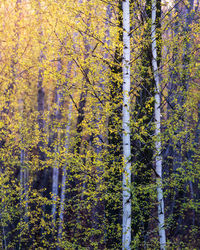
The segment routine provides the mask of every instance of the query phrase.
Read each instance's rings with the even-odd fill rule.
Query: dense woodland
[[[0,8],[0,245],[2,249],[188,249],[200,249],[200,77],[199,40],[200,29],[199,0],[194,0],[22,0],[1,0]]]

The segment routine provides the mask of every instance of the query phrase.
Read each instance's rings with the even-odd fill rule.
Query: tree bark
[[[127,250],[131,249],[131,161],[130,163],[131,156],[130,133],[130,99],[129,95],[130,89],[130,34],[129,36],[130,30],[130,21],[129,4],[129,0],[125,0],[127,1],[122,1],[123,19],[123,58],[122,62],[123,72],[123,110],[122,114],[123,118],[123,156],[124,160],[123,183],[123,223],[122,228],[123,226],[122,241],[122,249]]]
[[[158,228],[160,240],[160,250],[164,250],[166,246],[166,238],[164,225],[165,221],[164,212],[164,200],[163,196],[162,179],[162,166],[161,145],[161,141],[160,137],[161,129],[161,109],[160,105],[161,105],[160,91],[161,85],[160,87],[160,82],[158,68],[157,44],[156,31],[157,27],[156,24],[157,4],[157,0],[152,0],[152,23],[151,30],[152,52],[152,56],[153,54],[152,62],[155,84],[156,84],[155,89],[155,132],[156,140],[155,145],[156,155],[155,159],[156,171],[157,195],[158,203]]]
[[[61,109],[63,105],[63,90],[60,88],[63,88],[59,85],[61,84],[58,80],[58,85],[56,88],[56,94],[55,99],[56,107],[55,114],[56,130],[54,133],[54,140],[55,146],[54,150],[55,154],[55,164],[53,168],[52,183],[52,196],[53,194],[52,201],[53,201],[52,208],[52,212],[53,226],[55,226],[57,211],[57,205],[58,191],[59,171],[59,161],[57,160],[57,156],[59,156],[60,150],[60,142],[59,144],[60,138],[60,126],[59,122],[61,118]],[[61,58],[59,58],[58,62],[57,71],[58,73],[61,72],[62,68]]]

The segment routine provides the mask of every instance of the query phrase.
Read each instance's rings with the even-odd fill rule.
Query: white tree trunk
[[[56,140],[57,140],[55,148],[55,165],[53,168],[52,185],[52,196],[53,194],[52,201],[53,201],[52,210],[53,226],[56,221],[57,207],[58,188],[59,170],[59,164],[57,160],[57,158],[59,154],[59,148],[58,139],[59,141],[60,128],[57,128],[57,133]],[[61,100],[62,96],[60,92],[60,87],[58,87],[57,90],[57,101],[56,114],[55,114],[57,122],[59,119],[60,112],[61,106]]]
[[[56,202],[57,204],[58,190],[58,180],[59,170],[57,166],[56,165],[53,169],[52,184],[52,196],[53,194],[52,201],[53,201],[52,210],[53,226],[56,226],[54,225],[56,218],[57,205]]]
[[[160,83],[158,70],[157,55],[156,34],[156,0],[152,0],[152,20],[151,31],[152,49],[152,53],[153,57],[152,61],[154,76],[155,81],[156,85],[155,92],[155,127],[155,132],[156,140],[155,144],[156,154],[156,159],[155,159],[157,178],[156,176],[157,188],[158,210],[158,226],[160,241],[160,248],[161,250],[165,249],[166,245],[166,238],[164,224],[164,202],[162,184],[162,167],[161,146],[160,133],[161,121],[161,117],[160,102],[161,104],[160,95]]]
[[[123,62],[122,60],[123,66],[123,156],[124,160],[123,183],[123,222],[122,249],[127,250],[131,249],[131,165],[130,160],[131,156],[130,133],[130,99],[129,95],[130,89],[130,35],[129,37],[130,29],[130,21],[129,4],[129,0],[124,0],[126,1],[122,1],[123,19]]]

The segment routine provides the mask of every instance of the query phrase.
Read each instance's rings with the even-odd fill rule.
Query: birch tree
[[[164,229],[165,224],[164,201],[162,183],[162,166],[161,145],[161,141],[160,137],[161,129],[161,107],[160,88],[161,88],[159,76],[157,48],[156,19],[157,9],[157,0],[152,0],[152,22],[151,29],[152,51],[152,56],[153,54],[152,62],[155,84],[155,112],[155,134],[156,138],[155,147],[156,154],[155,158],[156,172],[157,194],[158,204],[158,228],[160,240],[160,249],[164,250],[166,246],[166,242],[165,227]]]
[[[130,34],[130,21],[129,4],[129,0],[125,0],[127,1],[122,1],[123,19],[123,58],[122,62],[123,72],[123,126],[123,156],[124,160],[123,183],[123,222],[122,228],[123,226],[122,237],[122,249],[128,250],[131,249],[131,165],[130,160],[131,156],[130,133],[130,99],[129,95],[130,89]]]

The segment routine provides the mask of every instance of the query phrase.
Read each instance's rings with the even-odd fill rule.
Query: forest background
[[[130,60],[127,67],[130,67],[129,113],[130,117],[129,128],[131,154],[126,161],[131,167],[131,183],[128,183],[128,200],[124,204],[123,179],[127,175],[124,167],[123,128],[123,74],[124,64],[123,52],[125,48],[123,18],[124,11],[123,4],[129,1],[107,0],[2,0],[0,4],[0,178],[0,244],[2,249],[169,249],[200,249],[200,243],[200,138],[199,31],[199,0],[154,1],[146,0],[130,0],[130,31],[128,35],[130,39]],[[131,241],[126,247],[123,242],[122,229],[125,225],[123,212],[127,203],[131,204],[131,224],[130,228]],[[159,212],[158,185],[163,193],[164,209]],[[154,115],[160,108],[160,131],[156,134],[157,122]],[[166,241],[162,247],[160,240],[161,227],[166,234]],[[157,157],[162,160],[161,175],[157,171]],[[160,225],[158,213],[165,215],[165,224]],[[153,56],[153,43],[156,39],[157,57]],[[160,105],[156,106],[156,94],[160,99]],[[154,10],[156,14],[155,24],[152,20]],[[157,65],[156,72],[154,66],[155,61]]]

